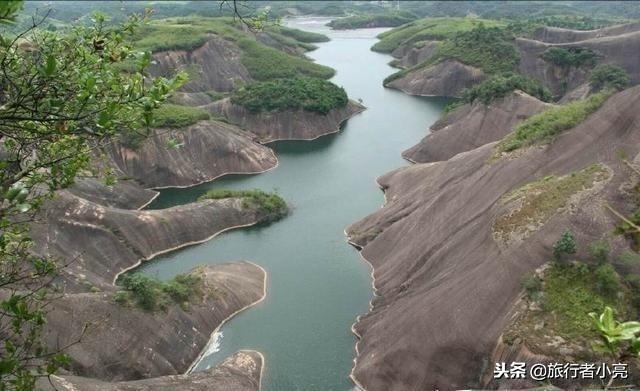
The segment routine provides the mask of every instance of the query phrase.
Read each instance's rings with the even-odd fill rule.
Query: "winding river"
[[[183,273],[200,264],[212,264],[238,260],[250,260],[268,271],[267,296],[264,301],[232,318],[215,337],[206,356],[197,365],[196,370],[210,367],[241,348],[261,351],[266,359],[262,386],[265,391],[313,390],[326,391],[346,391],[354,388],[348,376],[353,364],[355,339],[350,329],[358,314],[366,313],[372,296],[370,268],[346,242],[344,228],[379,208],[385,200],[374,180],[377,176],[407,164],[399,153],[419,141],[426,133],[428,126],[438,118],[446,102],[442,99],[413,97],[382,87],[382,80],[396,70],[387,64],[392,57],[369,51],[381,29],[372,29],[335,32],[323,26],[329,19],[290,19],[289,26],[327,34],[332,41],[319,44],[318,49],[308,54],[313,60],[338,70],[333,82],[344,87],[352,99],[361,99],[368,109],[348,121],[341,132],[311,142],[293,141],[271,143],[280,161],[277,168],[259,175],[232,175],[193,188],[164,190],[150,208],[161,208],[193,201],[201,194],[212,188],[220,188],[277,190],[294,208],[291,215],[273,225],[230,231],[208,242],[172,253],[141,266],[143,272],[164,279]]]

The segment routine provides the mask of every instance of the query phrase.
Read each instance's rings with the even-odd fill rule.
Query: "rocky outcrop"
[[[164,312],[148,312],[135,306],[131,307],[114,302],[113,288],[103,292],[68,294],[52,302],[52,307],[49,313],[44,337],[49,346],[69,346],[65,351],[72,359],[70,370],[77,375],[111,381],[132,380],[185,373],[200,355],[214,332],[225,320],[237,312],[259,301],[264,297],[266,273],[262,268],[246,261],[227,264],[208,266],[196,269],[192,273],[202,276],[204,296],[201,300],[190,300],[188,307],[173,305]]]
[[[222,175],[233,173],[260,173],[277,166],[277,159],[272,150],[253,141],[253,136],[232,125],[217,121],[201,121],[194,125],[181,129],[154,129],[152,134],[138,148],[132,149],[121,144],[110,147],[107,151],[111,160],[125,175],[135,178],[145,186],[154,188],[167,187],[186,187],[210,181]],[[181,146],[175,149],[167,146],[169,140],[174,140]]]
[[[512,131],[515,125],[519,122],[546,109],[549,105],[520,91],[515,91],[509,95],[495,101],[488,105],[478,102],[462,106],[439,121],[431,128],[432,132],[413,147],[403,152],[403,157],[413,162],[423,163],[447,160],[459,153],[469,151],[486,144],[499,140]]]
[[[115,383],[104,382],[92,379],[73,376],[51,376],[52,388],[59,391],[75,391],[79,390],[86,391],[256,391],[260,391],[261,371],[264,365],[262,355],[254,351],[239,351],[214,368],[210,370],[182,375],[173,375],[145,380]]]
[[[365,109],[362,105],[351,101],[343,108],[334,109],[325,114],[304,110],[288,110],[272,112],[253,113],[241,106],[233,103],[227,98],[205,106],[214,115],[221,116],[256,135],[258,140],[263,143],[281,140],[312,140],[325,135],[338,132],[343,122]]]
[[[362,249],[362,255],[374,268],[375,295],[370,312],[359,319],[353,330],[360,338],[353,378],[367,391],[388,390],[429,389],[449,390],[479,386],[480,376],[499,337],[510,319],[510,313],[520,294],[522,275],[536,269],[549,259],[553,243],[567,228],[576,233],[578,242],[587,243],[597,240],[615,224],[617,220],[602,207],[606,201],[620,210],[626,210],[620,198],[620,186],[629,179],[628,170],[618,157],[621,150],[630,157],[640,153],[640,88],[633,88],[613,96],[596,112],[575,128],[564,133],[547,146],[533,147],[493,160],[495,144],[489,144],[443,162],[416,165],[389,173],[377,180],[385,191],[387,201],[384,208],[350,227],[348,233],[351,242]],[[504,195],[532,181],[552,175],[569,175],[599,162],[607,177],[592,187],[571,196],[542,223],[517,240],[506,243],[498,242],[492,229],[496,220],[513,212],[502,200]]]
[[[574,42],[597,38],[619,35],[633,32],[640,31],[640,23],[630,23],[628,24],[619,25],[593,30],[577,30],[545,26],[540,28],[535,31],[532,38],[539,41],[549,43],[563,43]]]
[[[614,32],[627,31],[622,28],[609,31],[610,35],[597,34],[592,38],[576,41],[552,44],[530,39],[520,38],[516,39],[516,44],[521,56],[519,71],[524,74],[539,80],[555,94],[561,96],[585,83],[588,79],[590,69],[573,67],[565,68],[546,62],[541,56],[547,49],[554,46],[567,49],[574,48],[585,48],[593,51],[599,56],[598,63],[605,64],[613,64],[621,67],[627,71],[633,84],[640,84],[640,25],[635,24],[630,26],[628,32],[623,32],[617,35],[613,35]]]
[[[482,70],[459,62],[454,60],[445,60],[434,65],[413,70],[394,80],[386,84],[387,87],[395,88],[412,95],[427,96],[435,96],[458,97],[464,89],[472,86],[483,81],[486,77]]]
[[[410,68],[430,59],[436,54],[438,47],[438,41],[424,41],[414,44],[401,46],[391,53],[396,59],[392,63],[392,65],[401,68]]]
[[[94,178],[83,178],[75,183],[68,191],[77,197],[82,198],[99,205],[117,208],[128,209],[140,209],[155,199],[158,193],[152,190],[142,188],[138,183],[128,179],[120,179],[112,186],[108,186],[98,179]]]
[[[244,208],[241,199],[207,200],[166,209],[141,211],[106,207],[62,191],[43,211],[42,215],[31,227],[37,253],[70,262],[63,272],[67,284],[78,284],[75,291],[85,285],[92,285],[105,289],[111,285],[119,273],[135,266],[142,260],[147,260],[159,254],[192,244],[204,241],[228,229],[252,225],[261,221],[264,216],[255,210]]]
[[[232,90],[240,84],[244,84],[252,80],[247,70],[242,63],[242,51],[235,43],[212,34],[210,39],[202,46],[192,51],[178,50],[154,53],[153,57],[155,62],[150,68],[150,72],[156,75],[170,76],[179,70],[184,70],[190,75],[189,81],[179,89],[184,92],[203,92],[212,90],[224,92]]]

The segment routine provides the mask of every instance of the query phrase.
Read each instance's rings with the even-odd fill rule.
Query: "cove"
[[[267,391],[311,390],[326,391],[343,391],[355,388],[348,377],[353,364],[355,339],[350,329],[358,314],[367,313],[372,296],[370,268],[346,241],[344,228],[379,208],[385,200],[375,181],[376,177],[407,164],[399,154],[425,136],[429,125],[436,121],[447,103],[445,99],[413,97],[381,86],[383,79],[396,70],[388,65],[392,57],[370,51],[376,35],[385,29],[333,31],[323,25],[331,19],[323,18],[302,18],[287,21],[288,26],[324,33],[332,39],[307,55],[319,63],[335,68],[338,74],[331,81],[345,89],[351,99],[361,99],[367,110],[346,122],[341,132],[312,141],[282,141],[269,144],[275,151],[280,163],[275,169],[259,175],[232,175],[188,189],[165,189],[149,208],[158,209],[193,201],[207,190],[217,188],[276,190],[293,207],[291,215],[273,225],[229,231],[208,242],[174,252],[144,264],[138,270],[164,280],[188,271],[197,265],[223,263],[236,260],[247,260],[262,266],[268,272],[267,295],[264,301],[232,318],[222,328],[209,352],[194,369],[201,370],[214,365],[240,349],[252,349],[262,352],[266,358],[261,389]]]

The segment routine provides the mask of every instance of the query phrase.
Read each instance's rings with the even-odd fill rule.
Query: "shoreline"
[[[264,273],[263,284],[263,294],[258,300],[248,304],[245,306],[237,310],[221,321],[221,322],[211,333],[209,339],[197,357],[190,365],[184,374],[192,373],[195,368],[203,359],[209,347],[214,340],[213,336],[220,331],[221,328],[232,318],[239,313],[256,305],[265,300],[267,293],[268,272],[261,266],[250,261],[244,261],[260,269]],[[258,352],[262,357],[261,380],[262,378],[262,371],[265,364],[265,360],[262,353]]]

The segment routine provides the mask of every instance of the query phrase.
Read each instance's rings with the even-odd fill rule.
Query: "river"
[[[328,19],[290,19],[287,24],[301,29],[325,33],[331,38],[330,42],[318,44],[318,49],[308,54],[310,58],[337,70],[333,83],[343,86],[352,100],[361,99],[367,110],[349,120],[341,132],[309,142],[299,141],[270,143],[279,158],[279,167],[260,175],[232,175],[193,188],[164,190],[150,208],[161,208],[193,201],[209,189],[220,188],[277,190],[293,208],[291,215],[273,225],[230,231],[208,242],[181,250],[153,260],[139,268],[145,273],[164,279],[186,272],[198,265],[222,263],[237,260],[249,260],[263,267],[268,273],[267,297],[264,301],[232,318],[216,337],[209,354],[198,365],[196,370],[210,367],[242,348],[261,351],[266,359],[262,386],[264,391],[316,390],[321,391],[345,391],[355,388],[348,376],[353,365],[355,338],[350,329],[357,316],[366,312],[372,296],[370,268],[346,242],[344,228],[379,208],[385,200],[374,180],[378,176],[408,163],[400,157],[400,152],[418,142],[441,113],[446,101],[442,99],[413,97],[381,86],[383,79],[396,70],[388,65],[392,57],[369,51],[382,29],[371,29],[334,32],[324,26]]]

